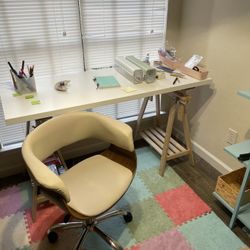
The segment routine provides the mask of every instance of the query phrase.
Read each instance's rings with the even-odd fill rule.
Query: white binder
[[[143,80],[143,70],[125,58],[125,57],[120,56],[115,58],[115,69],[124,76],[128,79],[134,83],[141,83]]]

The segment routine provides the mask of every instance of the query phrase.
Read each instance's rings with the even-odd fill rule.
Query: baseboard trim
[[[191,140],[192,148],[193,152],[195,153],[201,158],[205,161],[215,169],[222,174],[225,174],[232,171],[233,169],[231,168],[226,164],[203,147],[200,144],[193,140]],[[182,141],[184,140],[184,136],[183,132],[179,129],[178,128],[174,128],[174,135]]]
[[[226,164],[219,159],[204,148],[199,144],[196,142],[192,140],[192,144],[193,152],[197,154],[197,155],[203,159],[208,163],[214,168],[218,171],[223,174],[225,174],[233,170]]]

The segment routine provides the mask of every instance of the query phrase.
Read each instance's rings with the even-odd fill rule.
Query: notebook
[[[115,77],[111,75],[112,76],[99,76],[94,79],[96,79],[96,83],[98,87],[99,88],[106,88],[115,87],[119,87],[120,85],[116,78]]]

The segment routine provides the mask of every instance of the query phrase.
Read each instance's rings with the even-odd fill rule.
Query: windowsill
[[[121,121],[125,123],[134,122],[138,120],[138,115],[133,116],[119,119]],[[143,118],[148,118],[153,117],[155,116],[155,112],[151,112],[147,114],[145,114],[144,113]],[[167,113],[162,111],[160,113],[161,115]]]
[[[17,142],[19,143],[15,143],[8,145],[4,146],[0,149],[0,153],[12,150],[18,149],[22,147],[22,142]]]

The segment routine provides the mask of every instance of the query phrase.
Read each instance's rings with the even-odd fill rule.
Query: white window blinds
[[[80,29],[79,24],[79,14],[77,1],[67,0],[24,0],[20,1],[12,0],[0,0],[0,83],[10,79],[9,67],[6,62],[10,61],[15,68],[19,69],[21,65],[21,61],[24,60],[26,64],[35,65],[34,71],[35,76],[39,76],[49,74],[60,74],[82,70],[83,66]],[[0,139],[3,144],[7,144],[22,141],[25,135],[25,124],[20,124],[12,126],[5,126],[2,109],[0,109]]]
[[[149,53],[151,59],[157,58],[157,49],[163,46],[165,26],[166,0],[102,0],[32,0],[0,0],[0,83],[10,79],[9,70],[7,63],[9,61],[18,69],[23,59],[26,64],[35,64],[35,75],[72,73],[83,69],[83,57],[87,69],[113,65],[114,58],[119,55],[134,55],[142,59]],[[20,124],[13,126],[6,126],[4,122],[3,113],[0,108],[0,142],[7,144],[22,140],[25,135],[25,124]],[[129,117],[137,114],[140,106],[140,101],[131,101],[126,103],[95,109],[95,111],[99,111],[117,118]],[[148,111],[155,109],[151,104]],[[81,38],[83,38],[84,49],[83,51]]]
[[[0,66],[3,71],[0,76],[0,81],[9,79],[9,74],[7,61],[11,61],[13,65],[19,68],[23,59],[28,64],[35,64],[35,76],[50,74],[59,74],[77,71],[82,68],[82,58],[81,41],[78,12],[77,7],[77,2],[70,0],[45,0],[41,1],[37,0],[23,0],[19,2],[14,0],[0,0],[0,47],[1,53]]]
[[[93,0],[81,0],[81,6],[83,34],[85,53],[85,61],[88,68],[112,65],[115,57],[121,55],[133,55],[142,59],[149,53],[151,58],[158,58],[157,53],[158,48],[163,45],[165,25],[166,7],[166,0]]]
[[[133,55],[143,60],[149,52],[150,60],[158,58],[157,49],[163,46],[165,38],[166,8],[167,5],[166,0],[81,0],[81,16],[84,46],[84,50],[85,64],[87,69],[109,66],[113,65],[116,56]],[[93,109],[96,111],[105,113],[109,108],[109,114],[114,117],[121,118],[125,116],[129,117],[138,114],[138,110],[141,104],[141,100],[137,100],[119,104],[114,107],[104,107]],[[155,111],[155,106],[154,102],[149,102],[146,112]]]

